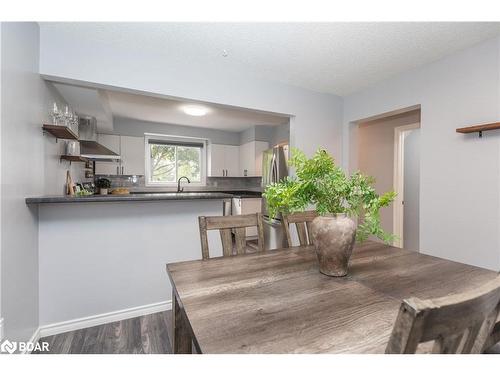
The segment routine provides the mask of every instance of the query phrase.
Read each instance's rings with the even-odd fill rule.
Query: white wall
[[[167,46],[159,46],[153,49],[144,47],[136,40],[131,40],[126,47],[120,44],[108,45],[105,34],[98,38],[87,34],[71,35],[46,29],[41,23],[41,34],[40,73],[57,80],[94,82],[97,86],[110,86],[196,100],[293,115],[290,127],[292,146],[297,146],[310,155],[319,146],[325,147],[340,160],[341,150],[342,100],[337,96],[313,92],[283,84],[245,75],[227,69],[222,65],[213,66],[193,61],[177,61],[172,59]],[[82,63],[81,51],[85,51],[85,64]]]
[[[455,128],[499,120],[499,39],[494,39],[380,83],[368,89],[344,98],[344,165],[348,168],[348,156],[354,152],[348,148],[356,144],[355,135],[350,122],[402,108],[421,104],[421,120],[420,141],[422,150],[420,164],[420,250],[424,253],[496,270],[500,269],[499,227],[500,223],[500,189],[499,170],[500,166],[499,147],[500,133],[496,131],[485,133],[481,140],[475,135],[466,136],[455,132]]]

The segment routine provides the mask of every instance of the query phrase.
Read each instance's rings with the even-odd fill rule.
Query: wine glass
[[[52,106],[52,108],[50,112],[50,116],[52,117],[52,123],[55,125],[59,125],[59,119],[60,119],[62,115],[61,111],[58,107],[57,103],[55,101]]]

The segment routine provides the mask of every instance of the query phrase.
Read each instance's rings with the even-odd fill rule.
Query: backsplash
[[[181,183],[186,191],[193,190],[244,190],[261,191],[261,177],[207,177],[206,186],[191,186],[184,181]],[[121,187],[126,187],[133,191],[167,191],[176,190],[176,187],[166,187],[162,186],[156,187],[146,186],[144,176],[114,175],[95,175],[96,180],[101,177],[110,179],[112,188]]]

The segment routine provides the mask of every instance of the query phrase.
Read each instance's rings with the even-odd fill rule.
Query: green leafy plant
[[[278,212],[286,213],[304,211],[309,205],[315,205],[319,215],[345,213],[358,219],[358,225],[356,237],[358,241],[365,241],[371,234],[377,237],[390,244],[394,239],[393,235],[385,232],[381,227],[380,216],[380,209],[389,205],[396,196],[395,192],[391,191],[379,196],[373,187],[374,179],[357,172],[348,177],[341,167],[336,165],[334,159],[324,149],[320,149],[309,159],[301,150],[293,149],[289,165],[295,168],[296,177],[289,177],[280,182],[269,185],[262,194],[266,199],[271,217],[275,217]]]
[[[104,189],[109,189],[111,186],[111,182],[109,179],[105,178],[99,178],[96,182],[96,187]]]

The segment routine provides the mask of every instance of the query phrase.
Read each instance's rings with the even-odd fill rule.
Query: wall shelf
[[[495,122],[497,123],[492,123],[486,124],[467,127],[459,128],[456,129],[456,132],[465,134],[472,133],[479,133],[479,137],[482,137],[482,132],[485,131],[500,129],[500,122]]]
[[[69,127],[57,125],[43,124],[42,128],[45,132],[50,134],[59,139],[78,140],[78,135],[73,132]]]
[[[71,162],[87,162],[88,160],[89,159],[80,156],[70,155],[61,155],[60,158],[60,160],[65,160]]]

